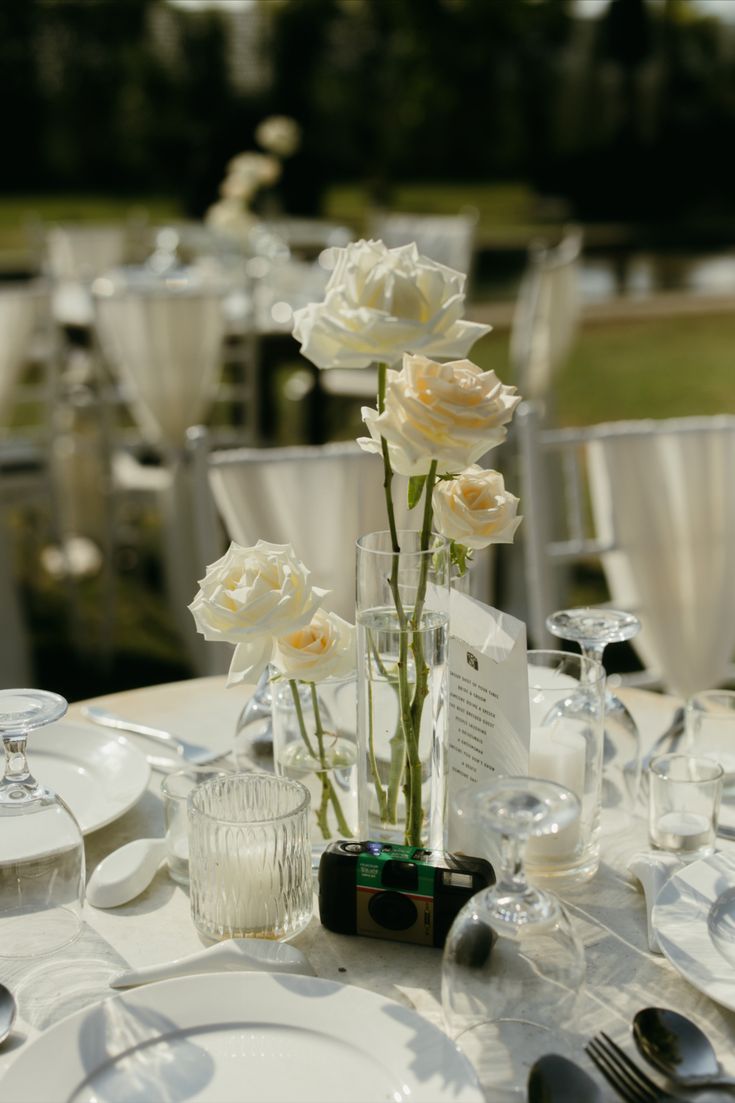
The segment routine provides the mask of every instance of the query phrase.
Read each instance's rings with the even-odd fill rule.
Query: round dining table
[[[587,975],[574,1036],[564,1049],[593,1075],[606,1101],[616,1098],[584,1053],[585,1042],[603,1029],[637,1059],[630,1029],[635,1012],[647,1006],[674,1008],[694,1019],[711,1038],[725,1071],[735,1075],[735,1014],[690,984],[664,955],[649,950],[645,896],[627,867],[633,855],[648,849],[645,807],[622,830],[602,837],[601,868],[589,882],[561,894],[585,949]],[[51,957],[19,961],[0,956],[0,980],[17,995],[18,1015],[12,1034],[0,1048],[0,1099],[4,1099],[2,1076],[39,1033],[78,1009],[115,996],[108,981],[121,970],[161,963],[201,950],[204,944],[191,921],[188,890],[170,879],[164,862],[146,890],[127,904],[104,910],[84,902],[82,934],[75,943]],[[321,926],[315,890],[314,913],[309,925],[292,943],[306,955],[317,977],[370,990],[416,1011],[434,1025],[441,1027],[441,949],[334,933]],[[236,722],[248,692],[237,686],[226,690],[224,677],[214,676],[116,693],[93,701],[130,720],[163,729],[223,753],[231,751]],[[164,814],[160,789],[163,773],[152,769],[147,786],[133,807],[85,837],[87,879],[105,856],[132,839],[164,837]],[[638,723],[644,751],[668,725],[679,702],[664,695],[628,688],[618,691]],[[57,733],[63,740],[64,724],[88,725],[79,702],[72,704]],[[345,1083],[343,1099],[361,1103],[360,1082]],[[718,839],[718,849],[732,856],[735,882],[735,841]],[[148,753],[156,748],[132,734],[129,740]],[[698,1100],[726,1098],[711,1091],[697,1095]],[[487,1098],[492,1102],[506,1098],[490,1089]],[[33,737],[29,738],[29,761],[33,764]],[[562,1049],[552,1036],[549,1051]]]

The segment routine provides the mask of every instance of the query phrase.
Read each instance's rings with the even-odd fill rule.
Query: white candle
[[[585,782],[586,740],[575,727],[574,722],[567,721],[544,727],[532,727],[529,754],[529,775],[558,783],[573,792],[582,803]],[[561,860],[568,859],[573,855],[579,841],[580,823],[578,818],[572,823],[554,834],[529,840],[528,858],[541,861],[545,859]]]
[[[703,814],[684,811],[673,811],[662,814],[657,820],[652,834],[654,845],[667,850],[687,852],[697,851],[714,844],[714,827],[712,821]]]

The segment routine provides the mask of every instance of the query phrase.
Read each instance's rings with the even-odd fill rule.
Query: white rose
[[[281,157],[287,157],[293,154],[300,144],[301,132],[299,125],[292,117],[281,115],[275,115],[264,118],[255,130],[255,139],[261,147]]]
[[[301,352],[319,368],[363,368],[374,362],[397,363],[406,351],[423,351],[430,355],[445,358],[464,356],[477,339],[487,333],[491,327],[463,320],[465,275],[420,255],[415,244],[389,249],[380,241],[360,241],[335,251],[338,258],[327,285],[324,302],[310,304],[294,313],[293,335],[301,344]]]
[[[434,526],[446,538],[473,549],[480,549],[494,543],[511,543],[522,518],[516,516],[519,499],[505,490],[503,475],[495,470],[485,470],[474,464],[451,481],[438,481],[433,491]]]
[[[311,682],[320,682],[330,678],[345,678],[355,671],[355,628],[336,614],[318,610],[310,623],[276,640],[273,662],[277,669],[286,677]]]
[[[371,438],[360,438],[358,442],[365,451],[380,452],[381,435],[388,443],[393,470],[408,476],[428,473],[432,461],[437,460],[439,474],[463,470],[505,439],[507,432],[505,426],[511,419],[516,406],[521,400],[514,387],[503,385],[493,371],[484,371],[467,359],[440,364],[422,356],[405,354],[401,372],[389,370],[386,374],[386,391],[384,409],[380,416],[375,409],[363,408],[362,414]]]
[[[245,240],[256,223],[254,216],[242,206],[241,202],[231,199],[222,199],[208,208],[205,217],[205,223],[217,232]]]
[[[228,685],[244,682],[254,684],[271,659],[274,647],[274,639],[309,623],[327,592],[311,586],[308,569],[296,557],[291,545],[274,545],[261,540],[251,547],[244,547],[233,542],[224,556],[208,567],[198,593],[189,607],[199,632],[209,641],[222,641],[236,644],[228,677]]]
[[[252,151],[247,151],[237,155],[227,163],[228,175],[239,177],[256,186],[268,186],[276,183],[281,174],[281,167],[279,161],[270,155]]]

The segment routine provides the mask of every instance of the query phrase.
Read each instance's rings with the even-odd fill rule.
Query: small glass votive
[[[656,848],[676,853],[683,858],[693,858],[712,853],[714,849],[722,787],[723,768],[712,759],[681,754],[665,754],[655,758],[650,762],[649,807],[649,834],[652,845]]]
[[[686,728],[688,749],[696,755],[716,759],[722,766],[725,774],[724,786],[735,784],[735,690],[709,690],[695,694],[687,701],[686,712]]]
[[[298,781],[268,774],[251,772],[225,775],[205,782],[191,790],[188,797],[190,898],[192,918],[199,933],[211,940],[248,937],[282,940],[291,938],[304,929],[312,915],[313,900],[308,789]]]
[[[178,883],[185,886],[189,885],[189,854],[187,800],[190,791],[198,784],[233,771],[221,766],[216,767],[212,766],[190,766],[166,775],[161,782],[161,793],[163,798],[167,849],[167,864],[171,878]]]

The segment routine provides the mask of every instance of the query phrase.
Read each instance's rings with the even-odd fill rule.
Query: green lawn
[[[735,413],[735,313],[591,324],[582,328],[569,359],[559,376],[556,397],[556,420],[563,425],[580,425],[616,419],[677,417],[699,414]],[[508,366],[508,331],[495,330],[475,346],[470,356],[485,368],[493,368],[505,382],[513,382]]]

